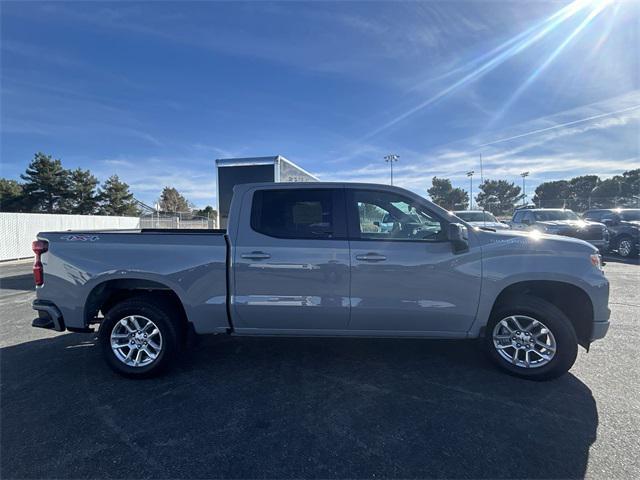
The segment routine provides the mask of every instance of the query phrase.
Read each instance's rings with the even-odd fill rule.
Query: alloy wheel
[[[157,359],[161,352],[163,347],[163,340],[160,331],[155,323],[146,317],[138,315],[130,315],[119,320],[114,326],[111,332],[110,339],[111,348],[116,358],[126,365],[134,367],[144,367],[151,364]]]
[[[626,239],[624,239],[619,242],[618,249],[618,253],[623,257],[628,257],[631,253],[632,249],[632,245],[630,240]]]
[[[505,360],[515,366],[523,368],[538,368],[548,364],[554,358],[557,347],[555,337],[548,327],[538,320],[524,315],[511,315],[500,320],[495,326],[492,334],[493,344],[499,355]]]

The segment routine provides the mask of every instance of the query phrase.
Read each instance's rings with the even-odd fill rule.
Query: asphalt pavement
[[[486,360],[475,341],[444,341],[360,339],[307,339],[207,337],[183,356],[168,376],[147,380],[127,380],[111,372],[103,362],[92,335],[49,332],[31,328],[33,289],[29,263],[0,264],[0,478],[389,478],[640,478],[640,265],[609,261],[605,268],[611,283],[612,326],[606,339],[593,344],[589,353],[581,349],[572,372],[555,381],[539,383],[522,380],[501,373]]]

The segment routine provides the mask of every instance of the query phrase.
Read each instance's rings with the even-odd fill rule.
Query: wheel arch
[[[83,315],[85,326],[95,322],[99,313],[104,314],[114,305],[129,298],[140,296],[147,297],[152,300],[165,302],[170,308],[174,308],[181,326],[185,327],[187,323],[187,314],[183,303],[179,295],[174,289],[162,282],[155,280],[140,278],[111,278],[94,285],[86,298]]]
[[[527,280],[513,283],[503,288],[494,300],[491,311],[490,318],[501,305],[520,295],[530,295],[547,301],[561,310],[570,320],[574,328],[580,344],[588,350],[593,327],[594,311],[592,300],[585,290],[573,284],[561,281],[549,280]]]

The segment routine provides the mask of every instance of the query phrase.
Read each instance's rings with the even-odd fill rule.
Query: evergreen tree
[[[600,180],[597,175],[584,175],[582,176],[572,178],[569,182],[569,188],[571,200],[567,206],[567,207],[577,211],[584,211],[588,209],[592,195]]]
[[[427,190],[428,193],[432,201],[442,207],[448,210],[463,210],[469,207],[469,196],[466,191],[458,187],[453,188],[450,179],[440,178],[434,176],[432,179],[432,187]]]
[[[542,208],[562,208],[566,206],[570,194],[569,191],[570,185],[568,181],[564,180],[557,181],[552,181],[544,182],[538,185],[535,190],[535,194],[533,198],[533,203]]]
[[[190,211],[192,206],[188,200],[173,187],[164,187],[159,200],[158,201],[161,210],[165,212],[186,212]]]
[[[501,215],[511,213],[516,203],[522,200],[521,188],[513,183],[505,180],[486,180],[479,186],[480,192],[476,197],[477,204],[483,208],[497,215]]]
[[[65,207],[65,202],[69,195],[69,172],[63,168],[60,160],[55,160],[50,156],[40,152],[35,154],[34,158],[27,168],[25,174],[20,176],[25,182],[23,186],[23,191],[25,198],[25,205],[28,210],[33,212],[48,213],[68,213]]]
[[[117,175],[111,175],[104,183],[99,192],[100,213],[105,215],[122,216],[139,216],[139,210],[136,205],[133,195],[129,190],[129,186],[125,183],[121,181]]]
[[[14,180],[0,178],[0,211],[5,212],[18,212],[25,211],[23,188],[21,184]]]
[[[69,176],[70,184],[70,189],[67,204],[71,213],[89,215],[97,213],[99,206],[99,199],[97,193],[98,179],[89,172],[91,171],[78,168],[70,172]]]

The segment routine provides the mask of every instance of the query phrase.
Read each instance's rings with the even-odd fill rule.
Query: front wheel
[[[567,372],[575,362],[578,343],[575,331],[570,321],[564,313],[552,304],[537,297],[523,295],[511,299],[509,302],[497,308],[493,314],[486,330],[485,346],[490,357],[500,368],[520,377],[535,380],[546,380],[556,378]]]
[[[169,366],[178,348],[178,340],[179,330],[173,320],[166,312],[171,312],[171,308],[165,308],[152,298],[139,297],[125,300],[112,307],[106,314],[100,328],[99,340],[105,360],[112,369],[125,376],[137,378],[157,375]]]

